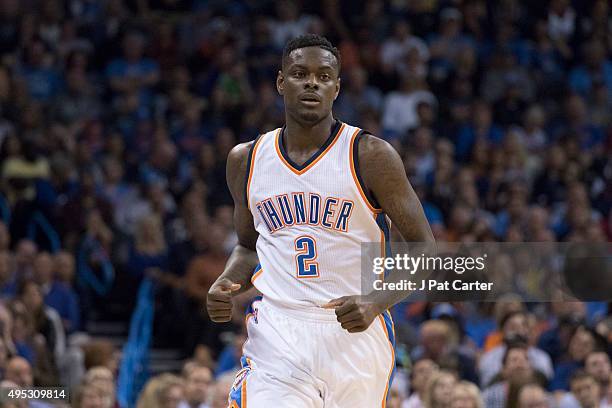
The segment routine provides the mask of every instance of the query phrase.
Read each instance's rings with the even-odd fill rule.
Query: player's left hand
[[[336,316],[338,321],[344,329],[351,333],[361,332],[366,330],[377,316],[383,312],[380,306],[370,301],[365,300],[363,296],[345,296],[332,300],[326,304],[320,306],[327,309],[335,309]]]

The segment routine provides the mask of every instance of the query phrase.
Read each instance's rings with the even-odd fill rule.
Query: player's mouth
[[[320,97],[316,94],[308,93],[309,94],[304,94],[299,97],[299,100],[302,104],[310,106],[315,106],[321,103]]]

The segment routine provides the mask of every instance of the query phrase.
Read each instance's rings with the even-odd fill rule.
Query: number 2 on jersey
[[[295,257],[297,269],[297,278],[312,278],[319,277],[319,266],[317,261],[316,263],[317,252],[315,239],[307,235],[297,237],[294,242],[297,253]]]

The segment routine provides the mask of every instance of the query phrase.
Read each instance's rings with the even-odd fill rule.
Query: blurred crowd
[[[0,0],[0,386],[65,385],[74,390],[74,406],[85,408],[114,407],[119,354],[115,345],[90,336],[98,321],[128,321],[142,279],[156,281],[155,346],[179,348],[188,359],[182,372],[153,377],[140,394],[140,407],[223,408],[245,335],[242,315],[250,293],[238,303],[233,323],[212,325],[201,305],[211,284],[221,272],[236,239],[232,224],[232,201],[225,182],[225,159],[233,146],[284,124],[284,109],[274,85],[284,42],[303,33],[325,34],[342,53],[342,91],[334,106],[334,116],[391,142],[399,152],[438,241],[532,242],[537,241],[608,242],[612,236],[612,14],[609,1],[431,0],[392,1],[98,0]],[[523,303],[510,297],[501,303],[408,303],[395,306],[398,369],[387,407],[612,407],[610,379],[611,322],[607,303]]]

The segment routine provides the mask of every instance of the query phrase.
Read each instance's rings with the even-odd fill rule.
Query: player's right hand
[[[213,322],[229,322],[231,318],[233,305],[232,298],[240,289],[241,285],[228,279],[224,278],[216,281],[209,290],[207,297],[207,310],[210,317]]]

